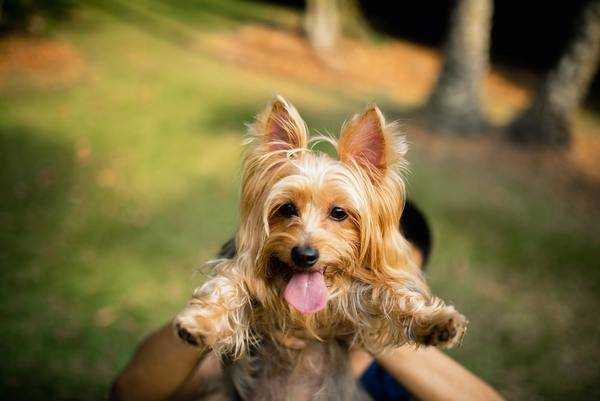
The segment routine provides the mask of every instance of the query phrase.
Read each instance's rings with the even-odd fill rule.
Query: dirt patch
[[[317,55],[299,32],[291,30],[282,30],[260,25],[245,25],[234,31],[204,34],[200,39],[200,45],[218,58],[266,74],[281,76],[318,85],[329,85],[363,92],[374,91],[387,94],[394,102],[411,107],[416,107],[424,101],[435,83],[440,67],[440,54],[435,50],[399,40],[391,40],[377,44],[351,39],[343,39],[336,50],[323,55]],[[485,141],[441,139],[441,146],[456,146],[480,153],[486,158],[502,147],[503,162],[510,158],[539,166],[545,166],[545,170],[561,176],[563,180],[568,177],[578,183],[583,181],[597,187],[600,183],[600,172],[595,161],[600,153],[600,137],[597,125],[580,123],[581,115],[575,115],[573,144],[570,151],[557,157],[555,152],[536,153],[514,149],[497,139],[492,139],[493,144],[482,145]],[[504,67],[495,67],[488,75],[486,82],[486,108],[493,123],[500,125],[507,123],[531,101],[538,79],[528,72]]]
[[[84,62],[78,51],[69,43],[54,39],[25,36],[11,36],[0,39],[0,85],[4,86],[20,81],[33,82],[34,85],[48,87],[64,86],[77,80],[82,76],[84,69]]]
[[[320,55],[316,54],[304,38],[298,32],[281,30],[259,25],[246,25],[234,31],[226,33],[210,33],[202,36],[201,45],[217,57],[264,73],[275,74],[320,85],[337,85],[356,90],[377,90],[389,94],[391,98],[400,103],[414,106],[423,102],[434,84],[440,68],[440,56],[435,50],[404,41],[392,40],[377,44],[351,39],[343,39],[336,49]],[[489,74],[486,85],[494,104],[503,104],[511,111],[525,106],[531,97],[531,86],[523,85],[523,74],[507,69],[494,70]],[[502,116],[508,114],[503,110]]]

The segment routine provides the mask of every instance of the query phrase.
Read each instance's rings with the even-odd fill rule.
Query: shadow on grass
[[[38,351],[45,335],[36,333],[37,342],[31,344],[27,343],[23,328],[28,325],[27,318],[52,320],[47,313],[47,298],[41,300],[28,289],[44,286],[45,276],[43,261],[62,252],[57,242],[60,235],[60,224],[68,209],[68,197],[72,189],[74,162],[72,149],[66,144],[48,139],[54,137],[25,126],[0,126],[0,185],[2,192],[0,199],[0,286],[0,314],[3,318],[0,328],[0,341],[3,345],[2,361],[0,365],[0,392],[10,399],[29,399],[26,389],[37,393],[39,377],[46,377],[38,371],[47,363]],[[36,305],[37,315],[31,316],[25,313],[24,301],[29,298]],[[27,374],[24,366],[29,365],[28,356],[38,361],[33,363],[35,369]]]
[[[177,46],[188,46],[194,38],[189,31],[178,25],[173,23],[174,21],[166,19],[158,13],[149,11],[146,7],[127,2],[105,1],[92,1],[93,6],[98,8],[112,16],[130,25],[133,25],[154,36]]]
[[[600,290],[600,270],[594,266],[599,257],[598,242],[589,237],[590,233],[569,221],[565,221],[563,226],[559,220],[550,221],[544,213],[533,212],[529,210],[527,215],[510,209],[478,206],[471,204],[455,205],[446,205],[443,211],[444,219],[456,222],[458,231],[467,238],[476,238],[478,243],[476,258],[495,262],[511,268],[510,272],[546,278],[552,281],[562,281],[564,285],[573,280],[578,283],[582,277],[593,290]]]
[[[215,104],[202,120],[198,120],[198,126],[205,130],[216,135],[226,132],[238,132],[243,135],[246,131],[247,124],[254,122],[256,115],[263,111],[271,99],[266,97],[263,102],[249,101],[240,101]],[[288,99],[297,108],[300,115],[307,124],[310,134],[327,134],[337,137],[344,122],[354,114],[362,111],[369,103],[363,103],[359,100],[345,101],[338,106],[330,109],[316,108],[306,104],[295,102],[293,98]],[[390,113],[390,122],[396,119],[405,120],[410,120],[410,111],[398,112],[398,107],[387,103],[383,103],[382,110],[396,110],[394,114]]]
[[[0,126],[0,185],[3,194],[0,198],[0,219],[2,240],[1,241],[0,263],[8,267],[2,270],[2,274],[12,269],[18,269],[32,257],[50,244],[57,233],[57,225],[67,208],[67,197],[70,191],[73,179],[74,159],[72,148],[60,142],[46,139],[53,136],[47,134],[43,135],[25,126]],[[6,263],[10,258],[11,264]]]
[[[256,23],[286,29],[282,24],[277,23],[275,15],[265,14],[264,7],[258,7],[250,2],[206,0],[201,2],[193,1],[174,2],[161,0],[144,2],[143,4],[137,4],[133,2],[102,1],[92,0],[91,4],[112,16],[138,28],[160,39],[181,47],[186,47],[195,41],[198,28],[214,27],[235,26],[240,23]]]
[[[0,126],[0,183],[2,190],[0,201],[0,298],[0,342],[4,345],[0,367],[0,393],[10,400],[92,400],[105,398],[109,382],[123,365],[147,329],[166,321],[178,306],[183,304],[200,278],[191,276],[195,267],[212,257],[221,243],[231,235],[236,217],[236,185],[224,180],[210,177],[191,181],[183,194],[149,210],[144,200],[133,202],[114,197],[87,177],[88,170],[79,168],[72,145],[48,139],[56,137],[24,126]]]
[[[198,132],[207,132],[212,135],[219,135],[225,132],[237,132],[241,135],[245,134],[247,130],[247,124],[253,123],[257,114],[266,106],[255,102],[228,102],[226,103],[217,103],[211,107],[210,113],[206,113],[204,117],[198,122]]]
[[[281,28],[282,26],[276,22],[275,13],[265,12],[265,5],[257,5],[252,2],[242,1],[233,1],[207,0],[200,2],[192,0],[186,0],[175,3],[168,0],[157,0],[161,5],[169,7],[172,14],[179,16],[181,20],[185,20],[197,22],[207,22],[208,18],[218,17],[239,23],[256,23]]]

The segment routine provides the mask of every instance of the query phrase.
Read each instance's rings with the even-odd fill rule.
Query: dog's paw
[[[199,336],[194,334],[185,327],[179,322],[175,322],[174,327],[175,331],[179,338],[188,344],[195,346],[200,346],[203,342]]]
[[[205,345],[212,346],[217,340],[221,331],[217,325],[218,319],[205,316],[197,311],[196,307],[188,307],[176,317],[173,323],[174,330],[178,337],[190,345],[199,346]]]
[[[461,343],[466,332],[468,323],[466,318],[452,308],[447,313],[443,313],[436,317],[425,327],[416,334],[416,342],[420,344],[436,346],[445,348],[449,348]]]

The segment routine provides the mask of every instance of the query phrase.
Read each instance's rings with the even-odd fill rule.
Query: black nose
[[[291,251],[291,257],[295,264],[299,267],[310,267],[314,265],[317,261],[319,257],[319,253],[316,248],[308,247],[294,247]]]

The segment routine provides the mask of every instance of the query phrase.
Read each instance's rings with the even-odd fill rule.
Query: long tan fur
[[[317,342],[341,341],[349,345],[357,345],[375,353],[407,343],[451,346],[461,341],[466,329],[466,319],[436,296],[432,296],[418,268],[411,259],[408,244],[399,231],[399,223],[405,199],[405,186],[402,173],[406,170],[406,141],[395,124],[387,124],[380,110],[374,104],[344,124],[339,141],[328,139],[336,148],[339,158],[335,159],[310,149],[307,128],[294,107],[278,95],[249,128],[243,167],[240,221],[236,234],[237,253],[234,258],[217,262],[213,275],[195,293],[187,308],[176,318],[175,325],[180,335],[189,341],[210,346],[219,353],[238,360],[261,344],[270,344],[281,356],[287,353],[280,344],[280,338],[291,335]],[[320,251],[318,268],[322,269],[329,294],[326,308],[313,314],[300,314],[284,300],[283,290],[289,277],[284,270],[293,264],[289,256],[292,247],[306,242]],[[333,205],[342,207],[350,216],[342,222],[332,222],[326,215]],[[285,220],[277,211],[285,202],[294,202],[299,215]]]

